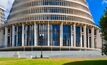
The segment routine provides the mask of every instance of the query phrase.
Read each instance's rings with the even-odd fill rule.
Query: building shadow
[[[107,60],[88,60],[86,61],[80,61],[67,63],[63,64],[64,65],[107,65]]]

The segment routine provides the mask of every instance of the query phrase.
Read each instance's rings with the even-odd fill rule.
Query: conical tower
[[[75,21],[79,22],[92,23],[92,24],[94,23],[92,19],[92,17],[90,13],[89,9],[85,0],[29,0],[31,1],[27,0],[15,0],[15,2],[11,11],[11,13],[8,20],[9,24],[25,22],[28,21],[28,22],[32,22],[36,20],[42,21],[44,20],[48,20],[46,21],[51,20],[53,21],[58,20],[67,21],[67,20],[71,22]]]
[[[41,49],[41,45],[44,50],[48,50],[52,48],[53,50],[57,50],[61,49],[63,50],[76,49],[97,49],[101,47],[101,37],[99,33],[99,29],[95,24],[93,21],[92,16],[87,5],[86,0],[15,0],[10,14],[8,18],[8,22],[6,28],[5,26],[5,43],[7,47],[21,47],[25,46],[28,48],[33,46],[35,48]],[[6,37],[7,33],[8,35],[8,37]]]

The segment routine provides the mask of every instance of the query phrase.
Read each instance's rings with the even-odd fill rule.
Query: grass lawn
[[[42,59],[24,59],[10,58],[0,58],[0,65],[107,65],[107,58],[93,59],[77,58],[56,58]]]

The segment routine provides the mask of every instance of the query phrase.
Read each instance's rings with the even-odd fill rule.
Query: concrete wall
[[[94,51],[43,51],[43,57],[49,57],[53,58],[58,57],[56,58],[60,57],[58,58],[63,57],[75,57],[80,58],[78,57],[83,58],[96,58],[103,57],[101,54],[101,50],[98,50]],[[42,51],[13,51],[9,52],[0,52],[0,57],[10,57],[23,58],[27,58],[36,57],[40,58],[41,52]]]

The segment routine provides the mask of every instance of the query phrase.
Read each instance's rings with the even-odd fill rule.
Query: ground
[[[0,65],[107,65],[107,58],[101,58],[97,59],[99,58],[95,59],[91,59],[81,58],[52,58],[38,59],[24,59],[10,58],[0,58]]]

